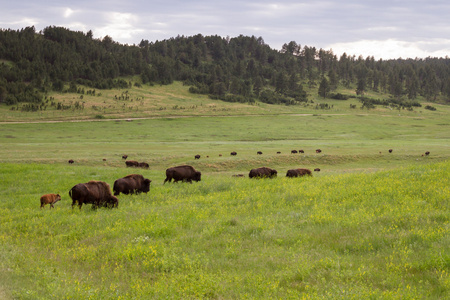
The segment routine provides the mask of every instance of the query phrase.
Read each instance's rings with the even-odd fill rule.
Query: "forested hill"
[[[344,55],[338,57],[330,51],[307,46],[302,46],[292,41],[285,44],[280,51],[270,48],[261,37],[240,36],[232,38],[196,35],[190,37],[180,36],[161,41],[151,42],[143,40],[137,45],[123,45],[106,36],[102,39],[94,39],[91,31],[86,33],[72,31],[66,28],[50,26],[38,33],[33,26],[18,30],[0,30],[0,103],[13,104],[20,102],[40,103],[47,92],[54,91],[76,92],[78,84],[104,90],[120,86],[126,88],[131,83],[120,78],[139,75],[140,84],[169,84],[175,80],[181,81],[190,86],[190,92],[206,94],[213,98],[229,101],[295,104],[307,100],[306,88],[316,88],[320,96],[327,97],[343,96],[333,92],[341,86],[354,89],[359,96],[370,90],[386,93],[390,98],[400,101],[409,101],[421,96],[428,100],[450,103],[450,58],[442,58],[382,60]]]

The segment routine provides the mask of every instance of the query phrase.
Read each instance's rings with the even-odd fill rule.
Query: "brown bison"
[[[314,171],[319,172],[320,172],[320,168],[315,168]]]
[[[41,195],[40,201],[41,205],[40,206],[41,210],[46,204],[50,204],[50,209],[55,207],[52,205],[61,200],[61,196],[58,194],[46,194],[42,196]]]
[[[261,168],[252,169],[249,173],[249,178],[272,178],[277,176],[277,171],[273,169],[266,167],[259,167]]]
[[[128,155],[124,155],[123,154],[122,159],[127,159],[128,157]]]
[[[323,151],[320,149],[316,149],[316,153],[321,153]]]
[[[73,158],[72,160],[71,158],[68,162],[69,164],[73,164],[74,162]]]
[[[195,170],[192,166],[188,165],[182,165],[180,166],[172,167],[167,169],[166,172],[166,178],[164,181],[164,185],[167,181],[170,182],[173,178],[174,182],[183,181],[192,183],[192,180],[197,181],[201,181],[201,172]]]
[[[237,152],[234,151],[230,153],[230,155],[235,156],[237,155]]]
[[[257,152],[258,155],[262,155],[263,153],[260,151]]]
[[[300,150],[297,152],[301,153],[304,153],[304,150]]]
[[[295,154],[299,152],[296,150],[291,150],[291,154]]]
[[[151,180],[143,177],[143,175],[137,174],[131,174],[119,179],[118,178],[114,183],[113,189],[115,197],[121,193],[126,194],[133,194],[146,193],[150,191],[150,186]]]
[[[429,151],[426,151],[425,154],[426,155],[428,156],[430,153]]]
[[[393,149],[390,149],[388,150],[390,154],[391,153],[393,152]]]
[[[82,183],[75,185],[69,192],[69,196],[73,199],[72,209],[77,202],[80,210],[83,204],[92,204],[92,208],[95,209],[100,206],[112,208],[118,206],[118,201],[117,197],[113,196],[111,192],[110,186],[106,182],[98,181],[90,181],[86,183]]]
[[[138,167],[148,169],[149,168],[149,164],[145,162],[140,162],[139,164],[138,162]]]
[[[281,154],[281,152],[279,151],[277,151],[277,154]]]
[[[197,154],[197,156],[196,154],[194,158],[196,159],[200,159],[201,156]]]
[[[312,174],[311,170],[307,169],[297,168],[299,169],[291,169],[287,171],[286,176],[287,177],[295,177],[308,176],[312,176]]]
[[[140,162],[134,161],[129,160],[125,162],[127,167],[139,167],[139,163]]]

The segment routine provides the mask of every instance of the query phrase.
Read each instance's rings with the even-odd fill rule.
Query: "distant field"
[[[42,112],[18,112],[0,104],[0,277],[0,299],[150,299],[161,298],[194,299],[292,298],[297,299],[446,299],[450,293],[450,222],[450,107],[434,104],[436,112],[417,107],[412,111],[381,107],[371,110],[351,109],[349,104],[358,104],[357,100],[338,101],[315,99],[307,106],[247,105],[211,100],[204,96],[190,95],[186,86],[176,85],[133,88],[129,93],[144,100],[126,102],[133,108],[124,110],[113,96],[122,91],[101,91],[101,96],[85,96],[86,106],[82,111],[48,109]],[[101,180],[113,185],[114,180],[131,173],[139,173],[152,180],[151,192],[143,195],[119,196],[119,208],[91,210],[89,206],[72,210],[68,192],[76,183]],[[181,164],[190,164],[202,172],[202,182],[190,184],[163,184],[166,168]],[[250,168],[268,166],[278,170],[278,178],[270,180],[252,180],[247,177]],[[60,193],[63,199],[52,209],[39,210],[39,197],[46,193]],[[286,170],[299,167],[322,170],[307,178],[285,179]],[[130,159],[149,163],[149,170],[126,168],[122,157],[125,153]],[[76,95],[54,95],[56,101],[71,102]],[[313,108],[318,101],[328,102],[333,109],[321,110]],[[305,154],[291,154],[291,150],[304,150]],[[233,174],[244,174],[245,178],[234,178]]]

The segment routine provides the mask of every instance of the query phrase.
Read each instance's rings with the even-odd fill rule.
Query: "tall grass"
[[[450,162],[413,166],[366,174],[345,174],[293,179],[280,177],[270,180],[255,180],[213,174],[194,184],[161,184],[164,175],[150,171],[147,176],[154,180],[151,190],[148,194],[120,196],[119,208],[91,210],[89,206],[72,210],[67,192],[74,184],[92,179],[104,180],[110,184],[123,173],[121,168],[84,167],[34,164],[1,164],[0,215],[0,280],[7,296],[19,299],[73,299],[230,298],[381,299],[438,299],[448,297],[450,290],[450,230],[449,226]],[[39,209],[39,196],[48,192],[61,192],[63,199],[55,205],[55,209]]]

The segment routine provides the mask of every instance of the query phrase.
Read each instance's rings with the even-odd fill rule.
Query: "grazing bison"
[[[123,154],[122,159],[127,159],[128,157],[128,155],[124,155]]]
[[[125,162],[127,167],[139,167],[139,162],[135,161],[132,161],[130,160]]]
[[[280,150],[279,152],[278,150],[277,154],[281,154]]]
[[[297,152],[301,153],[304,153],[304,150],[300,150]]]
[[[389,153],[392,153],[393,151],[393,149],[389,149]]]
[[[429,151],[426,151],[425,154],[426,155],[428,156],[430,153]]]
[[[235,156],[237,155],[237,152],[234,151],[230,153],[230,155]]]
[[[69,164],[73,164],[74,162],[73,158],[72,160],[71,158],[68,162]]]
[[[308,176],[312,176],[312,174],[311,170],[307,169],[297,168],[299,169],[291,169],[287,171],[286,176],[287,177],[295,177]]]
[[[196,159],[200,159],[201,156],[197,154],[197,156],[196,154],[194,158]]]
[[[243,174],[236,174],[232,175],[232,177],[245,177],[245,175]]]
[[[258,155],[262,155],[263,153],[260,151],[257,152]]]
[[[46,204],[50,204],[50,209],[55,207],[52,205],[61,200],[61,196],[58,194],[46,194],[42,196],[41,195],[40,201],[41,205],[40,206],[41,210]]]
[[[138,167],[148,169],[149,168],[149,164],[144,162],[140,162],[139,164],[138,162]]]
[[[315,168],[314,171],[319,172],[320,170],[320,168]]]
[[[316,153],[321,153],[323,151],[320,149],[316,149]]]
[[[119,179],[118,178],[114,183],[113,189],[115,197],[121,193],[126,194],[133,194],[146,193],[150,191],[150,186],[151,180],[143,177],[143,175],[137,174],[131,174]]]
[[[92,204],[92,208],[95,209],[100,206],[108,207],[110,208],[118,206],[118,201],[117,197],[113,196],[111,192],[110,186],[106,182],[98,181],[90,181],[86,183],[82,183],[75,185],[69,192],[69,196],[73,199],[72,209],[77,202],[80,210],[83,204]]]
[[[192,166],[186,165],[182,165],[180,166],[172,167],[167,169],[166,172],[166,178],[164,181],[164,185],[167,181],[171,182],[172,178],[175,182],[181,181],[179,180],[184,181],[192,183],[192,180],[197,181],[201,181],[201,172],[195,170]]]
[[[269,178],[276,177],[277,175],[277,171],[273,169],[266,167],[259,167],[261,168],[252,169],[249,173],[249,178],[264,178],[268,177]]]
[[[299,152],[296,150],[291,150],[291,154],[295,154]]]

